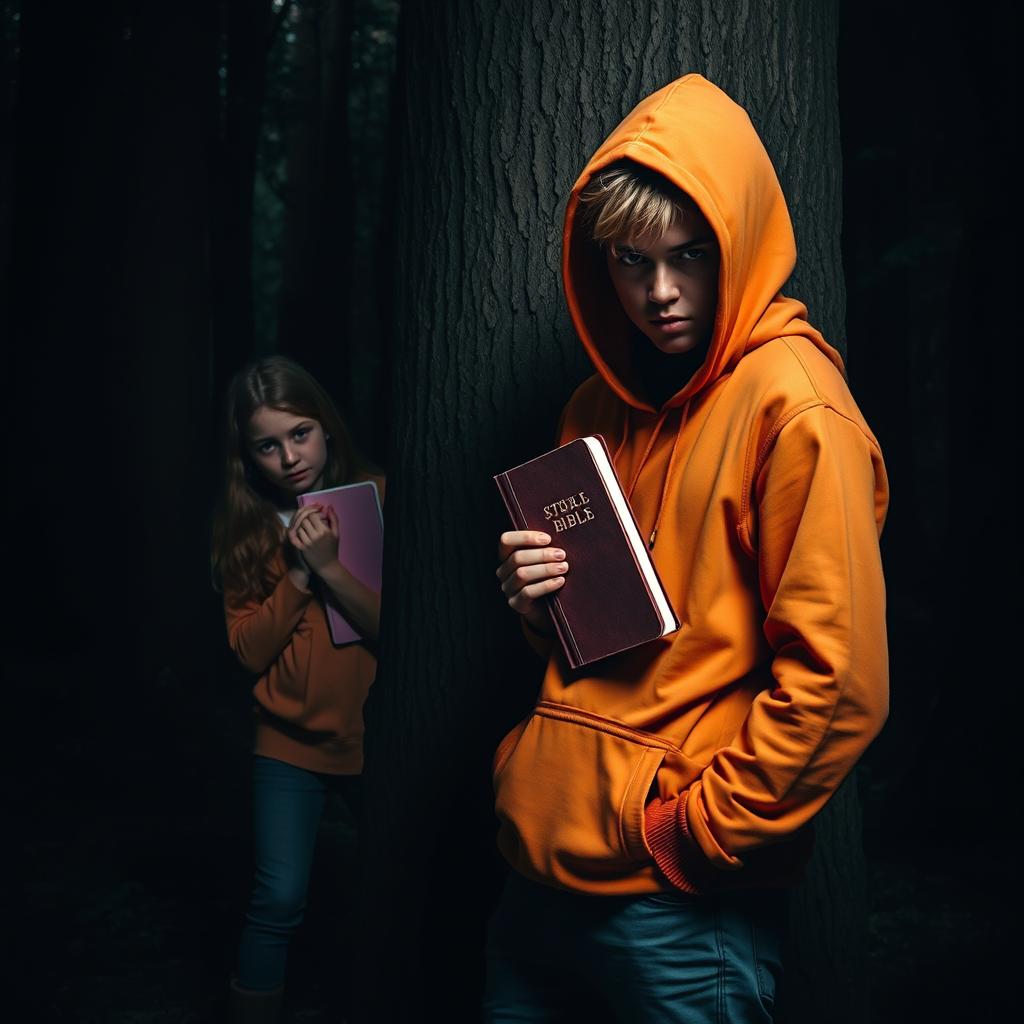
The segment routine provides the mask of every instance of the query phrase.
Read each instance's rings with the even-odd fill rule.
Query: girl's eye
[[[297,429],[294,433],[293,436],[296,440],[300,440],[306,436],[310,432],[310,428],[306,427]]]
[[[257,448],[257,452],[261,454],[269,454],[273,450],[275,443],[271,441],[267,441],[260,444]]]
[[[704,258],[706,254],[705,250],[699,249],[692,249],[683,251],[678,255],[682,261],[694,261]]]

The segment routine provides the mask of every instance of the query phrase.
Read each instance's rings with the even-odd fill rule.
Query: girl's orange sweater
[[[360,774],[363,761],[363,703],[376,672],[376,658],[362,641],[335,647],[332,641],[323,603],[312,593],[300,591],[289,578],[282,549],[275,557],[271,570],[278,581],[267,598],[239,602],[225,595],[225,612],[229,644],[244,666],[259,676],[253,690],[256,718],[254,752],[312,771],[330,774]],[[374,478],[383,498],[383,479]]]

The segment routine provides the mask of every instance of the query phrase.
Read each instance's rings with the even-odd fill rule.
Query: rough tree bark
[[[783,0],[757,4],[687,0],[569,5],[553,0],[514,4],[465,0],[441,6],[410,0],[403,7],[399,49],[402,177],[397,198],[397,321],[392,357],[392,432],[380,673],[367,706],[366,774],[369,817],[365,834],[363,1016],[372,1020],[411,1019],[427,1005],[451,1020],[473,1019],[478,1005],[483,931],[497,870],[488,772],[494,741],[530,705],[541,670],[519,654],[522,645],[494,578],[496,534],[506,525],[490,476],[550,445],[559,410],[576,383],[590,372],[565,314],[558,271],[561,223],[566,194],[586,159],[628,110],[644,96],[688,71],[699,71],[747,107],[775,162],[794,219],[801,262],[789,290],[809,303],[811,319],[841,348],[845,296],[839,255],[840,179],[836,70],[837,3]],[[864,1021],[864,881],[857,798],[848,784],[822,815],[818,859],[795,899],[787,1020]]]

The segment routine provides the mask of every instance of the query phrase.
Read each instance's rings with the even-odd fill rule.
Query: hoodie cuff
[[[519,616],[523,634],[532,650],[542,659],[546,661],[550,655],[556,639],[554,635],[543,634],[535,630],[524,616]]]
[[[669,801],[656,799],[647,805],[644,812],[645,840],[659,870],[672,885],[684,892],[701,895],[714,889],[714,871],[698,847],[688,828],[686,806],[688,791]]]

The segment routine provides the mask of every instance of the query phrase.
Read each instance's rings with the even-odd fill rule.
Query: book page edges
[[[364,480],[350,484],[308,492],[298,495],[297,500],[299,505],[304,505],[315,499],[317,496],[347,489],[368,486],[372,488],[379,519],[383,528],[383,521],[382,507],[379,489],[376,482],[372,480]]]
[[[622,528],[652,599],[662,625],[661,637],[679,628],[679,622],[668,600],[649,554],[644,545],[631,510],[626,502],[607,451],[601,440],[595,437],[582,438],[590,450],[603,484],[617,514]],[[609,486],[609,481],[614,482],[614,486]]]

